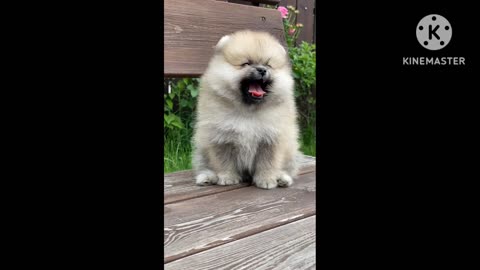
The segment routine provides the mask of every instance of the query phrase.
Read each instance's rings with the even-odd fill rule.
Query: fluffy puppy
[[[222,185],[233,185],[245,181],[252,181],[257,187],[267,189],[290,186],[297,172],[295,160],[298,150],[298,136],[297,115],[293,92],[294,84],[287,52],[279,42],[268,33],[245,30],[222,37],[216,46],[214,54],[206,70],[201,79],[197,110],[197,119],[195,129],[193,162],[196,184],[201,185],[217,184]]]

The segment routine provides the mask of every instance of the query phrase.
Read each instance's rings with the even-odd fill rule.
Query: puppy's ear
[[[215,51],[218,52],[222,50],[222,49],[228,41],[230,38],[230,36],[228,35],[226,35],[222,37],[218,42],[215,47]]]
[[[281,50],[282,50],[285,55],[289,55],[288,54],[285,48],[283,47],[285,46],[280,45]]]

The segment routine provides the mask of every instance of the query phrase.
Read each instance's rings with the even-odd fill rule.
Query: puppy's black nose
[[[262,67],[256,67],[256,70],[263,76],[265,75],[267,71],[266,68]]]

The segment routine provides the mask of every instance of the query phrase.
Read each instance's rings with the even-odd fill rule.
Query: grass
[[[313,125],[309,125],[308,127],[301,130],[300,139],[300,149],[303,154],[311,156],[316,156],[316,131],[314,126]]]
[[[191,159],[192,146],[191,143],[192,129],[176,129],[174,130],[167,130],[164,137],[164,173],[168,173],[183,170],[188,170],[192,168]],[[300,142],[300,149],[305,155],[316,156],[316,145],[315,128],[312,126],[309,127],[301,131]]]
[[[164,137],[164,173],[168,173],[181,170],[187,170],[192,168],[191,159],[192,146],[191,145],[191,135],[192,131],[185,129],[181,130],[177,129],[175,130],[168,130]]]

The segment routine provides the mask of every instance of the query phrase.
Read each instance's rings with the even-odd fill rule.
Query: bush
[[[194,124],[194,114],[196,103],[196,97],[198,96],[199,88],[199,79],[195,78],[172,79],[164,78],[164,87],[166,90],[164,94],[164,129],[167,130],[192,128]]]
[[[305,128],[311,125],[315,120],[315,107],[316,101],[315,96],[316,74],[316,59],[315,44],[311,44],[304,42],[298,47],[290,48],[289,55],[292,62],[292,66],[293,76],[295,80],[295,94],[297,106],[299,108],[300,122],[301,127]]]
[[[296,17],[299,12],[292,6],[282,7],[284,6],[280,6],[276,9],[280,12],[283,19],[285,34],[290,60],[291,58],[293,75],[295,82],[295,94],[297,106],[299,108],[300,122],[301,129],[310,128],[315,121],[315,107],[316,101],[315,96],[316,74],[316,49],[315,44],[311,44],[303,41],[299,46],[296,46],[298,37],[304,26],[300,23],[296,23]]]

